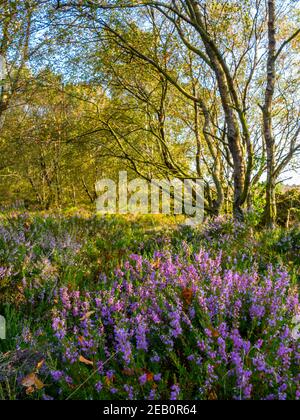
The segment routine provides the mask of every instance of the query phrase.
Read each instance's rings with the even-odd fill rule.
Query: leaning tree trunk
[[[245,203],[246,198],[244,193],[245,181],[245,170],[243,150],[242,151],[240,131],[238,123],[232,103],[231,98],[231,93],[223,70],[214,52],[208,42],[204,41],[205,46],[215,73],[222,104],[224,112],[227,129],[227,135],[228,143],[233,162],[234,193],[233,212],[234,218],[238,220],[244,220],[243,204]]]
[[[266,197],[266,204],[264,218],[265,223],[268,228],[274,228],[276,224],[277,209],[275,192],[276,186],[275,154],[275,141],[272,126],[272,115],[273,101],[275,89],[276,77],[276,42],[275,19],[275,0],[268,0],[268,50],[267,73],[267,83],[265,95],[265,103],[263,107],[263,117],[264,139],[266,144],[267,162],[267,174]]]
[[[226,69],[227,65],[216,48],[213,41],[208,34],[205,28],[205,24],[202,20],[199,1],[192,0],[187,3],[197,23],[197,27],[205,47],[212,68],[215,73],[227,127],[227,135],[228,143],[233,162],[234,194],[233,213],[236,220],[244,220],[243,206],[247,198],[246,177],[246,172],[243,148],[241,142],[241,136],[239,124],[236,115],[236,107],[235,98],[236,94],[233,81]],[[250,171],[247,175],[250,176]]]

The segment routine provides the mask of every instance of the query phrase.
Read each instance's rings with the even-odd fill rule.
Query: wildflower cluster
[[[0,217],[0,314],[7,319],[7,340],[0,342],[0,399],[13,398],[58,399],[72,398],[93,399],[171,399],[300,399],[300,342],[295,337],[295,319],[300,315],[299,294],[299,266],[296,251],[300,245],[298,231],[266,233],[250,231],[249,226],[224,217],[207,221],[200,230],[148,217],[142,219],[114,217],[98,218],[90,214],[21,214],[16,211]],[[287,237],[293,239],[293,250]]]
[[[292,319],[300,310],[297,289],[290,286],[289,278],[286,272],[270,268],[264,277],[254,271],[242,273],[222,269],[221,256],[212,259],[208,253],[202,250],[191,258],[185,259],[169,253],[157,252],[152,261],[134,254],[115,275],[111,286],[94,293],[81,293],[62,288],[58,293],[59,305],[54,311],[53,328],[61,354],[62,369],[69,375],[82,357],[100,367],[95,378],[95,388],[101,399],[113,395],[117,398],[132,398],[207,399],[211,398],[258,399],[296,399],[300,397],[300,344],[292,338]]]

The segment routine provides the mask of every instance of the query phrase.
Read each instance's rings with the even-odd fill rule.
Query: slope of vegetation
[[[229,218],[220,218],[205,224],[201,229],[193,230],[180,224],[180,220],[147,217],[135,218],[112,217],[106,220],[84,211],[62,215],[11,213],[2,214],[0,231],[1,251],[1,311],[7,318],[7,340],[1,342],[0,393],[2,399],[242,399],[300,399],[299,376],[300,341],[295,338],[293,319],[300,312],[299,297],[300,263],[298,251],[300,232],[278,230],[272,233],[256,232],[249,224],[235,223]]]

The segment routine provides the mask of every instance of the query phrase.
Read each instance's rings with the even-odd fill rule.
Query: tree
[[[33,17],[36,6],[36,2],[30,1],[21,2],[6,0],[1,2],[0,9],[1,20],[0,23],[0,58],[2,71],[1,80],[0,111],[0,130],[3,123],[5,111],[8,109],[16,93],[19,89],[24,88],[23,82],[23,78],[25,67],[31,53],[29,48],[32,27]]]
[[[276,139],[273,130],[273,124],[274,120],[273,115],[275,89],[278,76],[276,65],[283,51],[300,33],[300,29],[297,29],[288,39],[284,40],[279,49],[277,51],[276,28],[276,0],[268,0],[267,10],[268,12],[268,48],[267,71],[267,79],[264,104],[262,108],[263,116],[263,126],[264,140],[266,144],[267,160],[267,173],[266,196],[265,221],[268,228],[275,228],[277,212],[276,205],[276,197],[275,190],[278,177],[280,174],[300,148],[298,141],[300,138],[300,132],[299,117],[295,122],[296,130],[290,130],[286,134],[288,138],[284,145],[288,147],[288,153],[284,157],[280,156],[278,162],[276,162]],[[285,107],[288,108],[288,104],[284,103]],[[287,125],[291,128],[288,120]],[[284,128],[284,124],[281,124],[282,128]]]
[[[188,89],[180,76],[176,75],[150,52],[144,52],[122,30],[122,25],[114,23],[115,19],[99,17],[97,10],[118,10],[121,17],[123,9],[134,9],[133,22],[140,14],[136,11],[143,7],[157,11],[173,25],[181,42],[202,64],[208,68],[216,81],[221,101],[226,129],[226,137],[233,166],[234,192],[233,210],[236,218],[242,218],[242,208],[249,196],[255,159],[253,140],[250,133],[251,120],[248,108],[249,92],[260,78],[255,73],[260,71],[259,65],[263,62],[264,54],[259,51],[264,45],[264,26],[268,25],[267,60],[267,79],[263,109],[263,139],[265,143],[267,156],[266,223],[272,227],[276,218],[275,187],[278,176],[298,149],[297,140],[298,132],[290,138],[288,153],[276,168],[275,155],[275,142],[272,126],[272,111],[276,80],[276,62],[285,49],[300,33],[299,27],[283,41],[278,51],[276,51],[275,20],[275,1],[269,1],[267,5],[267,19],[264,18],[264,4],[259,1],[250,2],[246,1],[240,5],[224,3],[217,5],[213,2],[202,2],[194,0],[182,1],[162,2],[148,1],[124,3],[88,2],[84,6],[80,5],[82,14],[102,26],[103,30],[112,36],[119,47],[151,65],[157,70],[186,97],[201,107],[201,97]],[[235,43],[229,47],[230,42],[220,24],[215,28],[216,19],[228,16],[232,19],[244,41],[242,45],[237,42],[237,38],[233,37]],[[93,13],[86,12],[85,6],[92,9]]]
[[[19,107],[7,110],[6,117],[0,137],[2,151],[0,161],[0,167],[4,162],[6,168],[2,170],[1,179],[8,201],[23,199],[26,203],[35,204],[41,209],[58,208],[70,205],[75,205],[95,200],[94,192],[94,186],[99,175],[96,170],[102,165],[104,170],[103,160],[99,156],[99,143],[92,151],[92,142],[87,146],[82,135],[88,133],[91,137],[94,130],[92,115],[100,110],[104,97],[103,92],[88,86],[67,84],[63,82],[61,78],[47,70],[37,75],[35,80],[25,92],[21,92],[14,98]]]
[[[112,20],[105,20],[94,11],[98,9],[107,10],[140,7],[140,6],[149,7],[157,11],[173,25],[177,32],[180,41],[186,49],[194,54],[199,62],[209,70],[216,81],[221,102],[226,126],[226,134],[229,151],[233,165],[234,193],[234,215],[239,218],[243,217],[242,207],[247,199],[249,191],[253,166],[253,148],[246,116],[247,112],[245,108],[245,96],[247,95],[248,83],[252,76],[253,67],[257,64],[250,64],[250,73],[239,87],[236,82],[236,76],[240,62],[230,68],[227,62],[228,51],[223,47],[223,39],[224,33],[218,34],[214,33],[214,20],[216,12],[219,16],[222,11],[203,5],[196,1],[192,0],[185,3],[179,2],[134,2],[127,4],[86,3],[86,7],[91,8],[93,12],[86,11],[84,7],[80,4],[80,12],[99,24],[103,30],[113,36],[117,45],[121,48],[150,64],[156,69],[187,98],[200,105],[201,99],[185,87],[183,82],[151,54],[146,54],[123,33],[118,25],[114,26]],[[252,27],[244,20],[247,41],[245,51],[239,52],[241,56],[246,57],[253,37],[253,29],[258,19],[256,14]],[[230,6],[222,5],[230,15],[237,13],[235,9],[231,10]],[[238,8],[239,17],[244,12],[244,8]],[[230,57],[233,61],[233,52]]]

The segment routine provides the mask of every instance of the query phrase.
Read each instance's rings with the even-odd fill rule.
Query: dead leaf
[[[114,375],[111,377],[105,376],[105,385],[107,386],[111,386],[111,384],[113,384],[115,380],[115,376]]]
[[[35,385],[38,390],[40,390],[44,388],[45,386],[42,381],[40,381],[36,376],[35,381]]]
[[[212,327],[211,326],[210,330],[213,338],[219,338],[220,336],[219,331]]]
[[[191,304],[193,297],[193,290],[188,288],[184,288],[186,289],[183,289],[182,294],[182,298],[185,303],[189,305]]]
[[[83,363],[84,364],[89,366],[93,366],[94,364],[95,363],[87,359],[82,356],[79,357],[79,362]]]
[[[214,401],[218,400],[218,397],[215,390],[211,390],[210,392],[209,390],[208,398],[209,400]]]
[[[79,343],[82,344],[84,343],[84,337],[83,336],[79,336],[78,339]]]
[[[31,373],[24,378],[21,383],[23,386],[29,389],[33,387],[35,389],[40,390],[44,388],[45,386],[41,380],[40,382],[40,380],[35,373]]]
[[[134,369],[126,368],[124,369],[123,369],[122,373],[126,376],[133,376],[135,375],[135,371]]]
[[[30,374],[23,379],[21,383],[24,387],[30,387],[34,385],[35,383],[35,379],[36,375],[33,373],[31,374]]]
[[[39,371],[43,366],[45,362],[45,360],[41,360],[37,365],[36,370]]]
[[[146,373],[147,377],[147,382],[153,382],[154,380],[154,374],[150,372],[148,372]]]
[[[26,390],[26,394],[29,395],[33,394],[35,391],[35,389],[32,385],[30,388],[29,386]]]
[[[154,261],[152,265],[154,269],[156,269],[160,268],[161,262],[161,260],[160,259],[156,259],[158,260]]]

